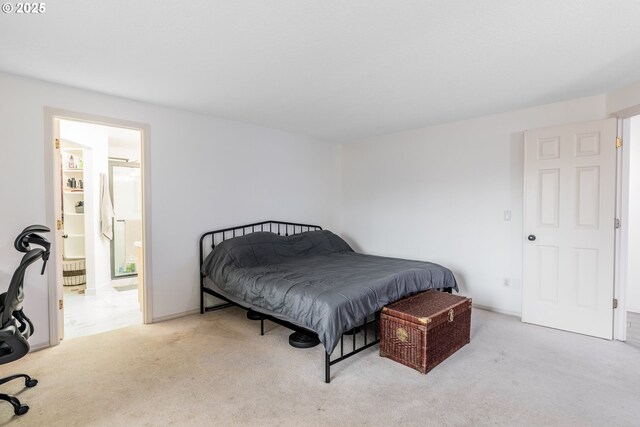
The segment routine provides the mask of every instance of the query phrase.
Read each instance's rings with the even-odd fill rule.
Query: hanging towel
[[[100,174],[100,178],[101,196],[100,200],[101,206],[101,225],[102,233],[107,239],[112,240],[113,238],[113,219],[115,215],[112,204],[110,195],[108,179],[106,174]]]

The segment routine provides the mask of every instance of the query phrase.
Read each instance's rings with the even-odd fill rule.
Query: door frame
[[[618,302],[618,306],[614,313],[614,340],[626,341],[627,335],[627,300],[628,237],[628,222],[629,218],[628,209],[630,196],[629,191],[629,165],[630,117],[640,115],[640,104],[610,114],[609,117],[618,117],[618,136],[622,138],[622,146],[617,152],[616,218],[620,219],[620,228],[616,230],[616,241],[614,265],[615,276],[614,281],[614,296]]]
[[[46,215],[46,223],[55,232],[56,228],[57,213],[55,209],[55,193],[59,184],[53,179],[55,162],[54,155],[55,130],[53,122],[57,119],[64,119],[116,127],[135,129],[141,131],[142,216],[144,220],[142,235],[143,255],[144,259],[143,268],[143,294],[142,303],[143,323],[148,324],[153,322],[152,297],[153,292],[152,263],[151,203],[150,132],[150,125],[142,123],[45,106],[44,113],[45,191]],[[59,329],[60,322],[65,321],[59,317],[58,299],[59,300],[57,277],[59,266],[54,262],[47,270],[49,321],[49,346],[59,345],[61,339]],[[57,247],[56,239],[52,239],[52,251],[63,250]]]

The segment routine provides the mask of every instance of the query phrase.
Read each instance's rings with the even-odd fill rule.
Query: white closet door
[[[599,337],[611,339],[613,331],[615,175],[616,159],[616,119],[602,120],[527,131],[525,135],[525,184],[524,229],[525,235],[522,321],[526,322]]]

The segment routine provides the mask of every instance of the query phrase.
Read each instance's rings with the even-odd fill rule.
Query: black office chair
[[[13,246],[20,252],[26,252],[13,275],[7,291],[0,295],[0,364],[10,363],[28,354],[30,347],[27,340],[35,330],[32,323],[22,310],[24,297],[23,285],[26,269],[40,258],[44,260],[41,272],[43,275],[50,252],[50,243],[37,233],[51,231],[48,227],[40,225],[34,225],[24,229],[16,239]],[[16,397],[5,394],[0,394],[0,399],[13,404],[15,415],[24,415],[29,409],[28,405],[22,405]],[[0,379],[0,384],[19,378],[24,378],[26,387],[33,387],[39,382],[24,373]],[[42,246],[42,248],[31,249],[30,244]]]

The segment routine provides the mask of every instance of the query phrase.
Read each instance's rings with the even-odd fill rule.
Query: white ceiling
[[[0,14],[0,70],[130,98],[343,142],[370,136],[599,93],[640,80],[640,0],[474,0],[423,1],[395,0],[199,0],[195,1],[59,0],[46,2],[47,11],[41,15]]]

